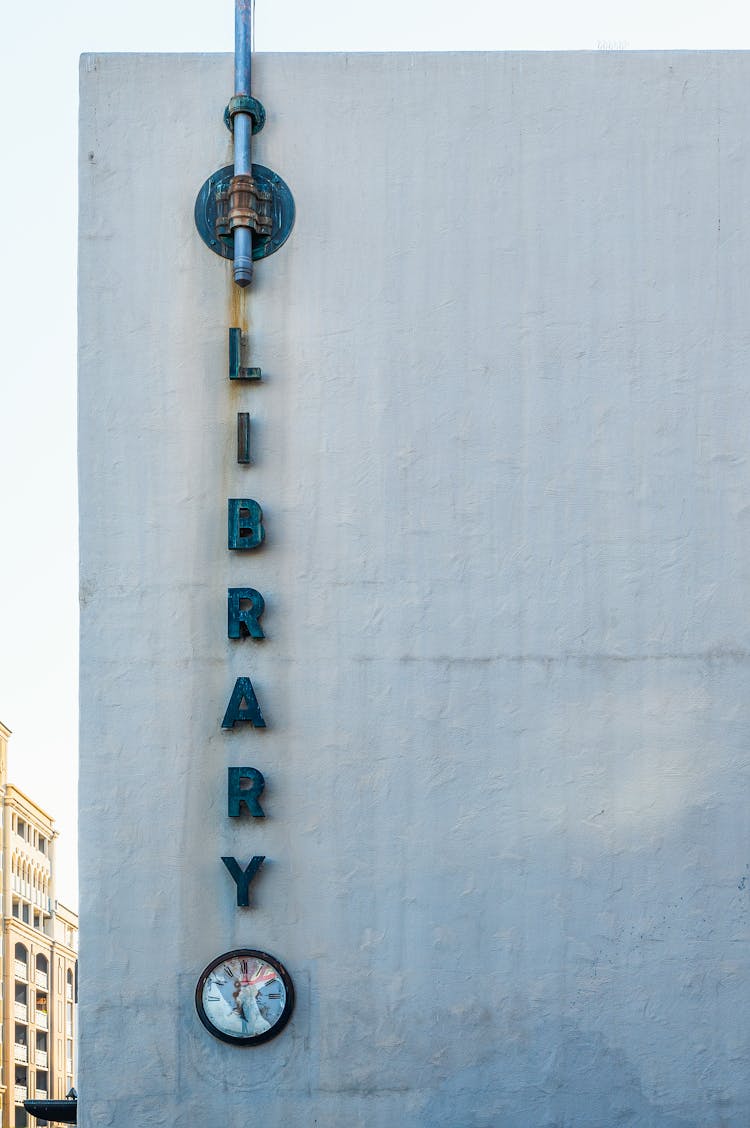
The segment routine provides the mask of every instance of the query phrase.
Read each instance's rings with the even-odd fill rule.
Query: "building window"
[[[28,955],[26,947],[20,943],[16,943],[14,951],[15,955],[15,961],[14,966],[16,979],[28,980]]]
[[[36,1023],[43,1029],[47,1029],[48,1005],[47,994],[37,990],[36,999]]]
[[[28,1124],[27,1115],[23,1106],[16,1105],[15,1110],[15,1128],[26,1128],[27,1124]]]
[[[69,968],[66,974],[66,998],[73,1001],[73,973]]]
[[[33,919],[34,927],[39,930],[41,926],[40,919],[40,914],[35,910]]]
[[[17,834],[25,840],[26,836],[26,826],[24,820],[19,818],[17,821]]]
[[[27,1099],[28,1095],[28,1072],[27,1067],[16,1064],[15,1069],[14,1085],[15,1089],[15,1100],[20,1103]]]
[[[24,902],[22,905],[22,919],[24,923],[29,924],[30,920],[30,908],[28,904]]]
[[[39,840],[39,849],[43,854],[47,854],[47,845],[46,838],[40,835]]]
[[[12,903],[12,914],[15,919],[20,919],[20,904],[18,900],[14,899]]]
[[[28,1028],[24,1025],[16,1024],[14,1038],[14,1050],[13,1054],[15,1063],[23,1064],[28,1062]]]
[[[35,981],[37,986],[45,990],[49,987],[48,979],[48,973],[49,965],[46,957],[41,953],[36,956],[36,970]]]

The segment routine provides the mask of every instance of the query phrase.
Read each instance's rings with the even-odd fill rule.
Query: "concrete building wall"
[[[220,116],[233,86],[230,56],[85,56],[82,61],[80,283],[81,722],[81,1113],[83,1128],[208,1124],[348,1128],[745,1127],[750,1119],[748,763],[750,606],[749,58],[743,54],[550,54],[259,56],[254,90],[269,114],[253,155],[287,180],[298,206],[295,232],[242,296],[193,228],[193,201],[204,178],[231,159]],[[240,1050],[211,1039],[194,1014],[194,983],[212,957],[241,944],[269,950],[289,967],[299,996],[290,1026],[267,1045]],[[252,764],[266,776],[265,821],[226,818],[227,766]],[[227,551],[227,497],[254,497],[265,510],[266,543],[256,552]],[[226,638],[226,589],[254,586],[266,599],[263,642]],[[219,727],[236,677],[251,676],[268,728],[225,732]],[[227,326],[244,325],[265,380],[248,390],[227,381]],[[266,855],[249,910],[238,910],[221,855]],[[242,409],[253,414],[254,465],[235,464],[235,418]]]

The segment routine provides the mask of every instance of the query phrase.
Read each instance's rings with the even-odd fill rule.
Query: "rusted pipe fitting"
[[[236,228],[250,228],[260,235],[270,236],[273,230],[272,209],[272,194],[260,188],[251,175],[235,175],[230,182],[228,196],[228,228],[232,234]]]

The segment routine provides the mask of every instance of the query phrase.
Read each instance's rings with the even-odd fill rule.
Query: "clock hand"
[[[261,966],[250,978],[249,983],[253,985],[260,983],[269,982],[276,978],[276,970],[267,966]]]

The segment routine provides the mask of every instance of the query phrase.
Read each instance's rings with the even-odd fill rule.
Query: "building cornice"
[[[48,822],[52,833],[57,837],[57,833],[54,829],[54,820],[53,816],[38,804],[19,788],[15,785],[11,783],[7,783],[5,790],[5,806],[13,805],[17,809],[23,809],[23,805],[25,804],[34,817],[40,817]]]

